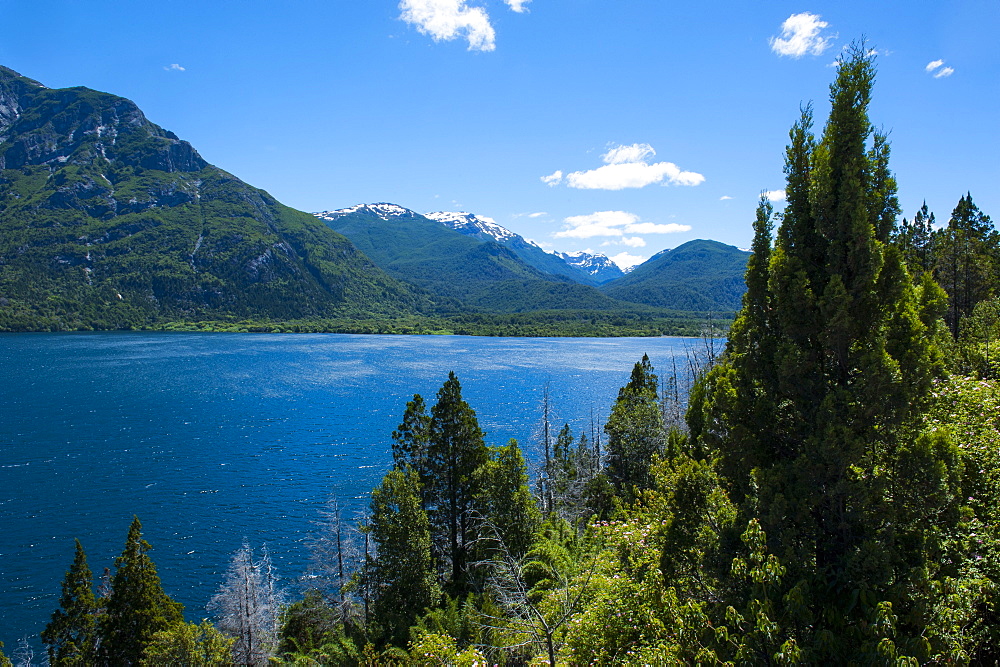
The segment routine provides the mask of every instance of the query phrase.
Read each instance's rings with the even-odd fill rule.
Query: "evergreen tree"
[[[412,401],[407,402],[402,422],[392,434],[393,442],[392,446],[394,463],[398,468],[408,464],[417,471],[421,478],[422,483],[426,483],[427,474],[426,456],[430,432],[430,418],[427,414],[424,400],[420,394],[415,394]]]
[[[935,239],[935,277],[948,293],[949,307],[945,317],[954,338],[959,338],[962,320],[970,315],[977,304],[996,294],[996,284],[1000,269],[1000,234],[994,228],[990,217],[981,212],[972,200],[971,194],[967,193],[960,200],[953,211],[947,227],[937,232]]]
[[[481,507],[488,522],[498,533],[495,537],[503,541],[507,552],[515,558],[520,558],[527,552],[541,523],[540,513],[528,486],[528,477],[525,462],[516,440],[511,439],[507,446],[492,448],[490,461],[481,467],[478,475],[482,491]]]
[[[182,621],[182,605],[174,601],[163,591],[155,565],[148,555],[151,546],[141,536],[141,524],[136,516],[130,527],[123,552],[115,561],[116,569],[110,580],[111,590],[105,604],[105,612],[98,623],[101,640],[100,653],[103,661],[114,665],[131,665],[138,664],[146,647],[156,633]]]
[[[917,476],[912,466],[953,479],[954,458],[946,441],[915,439],[940,357],[935,341],[936,321],[940,314],[940,291],[931,283],[911,284],[899,248],[889,242],[898,210],[895,181],[888,168],[889,148],[884,136],[872,129],[867,112],[875,70],[865,47],[856,44],[839,64],[837,79],[831,87],[831,113],[819,142],[812,137],[812,108],[806,107],[794,128],[786,155],[787,203],[773,249],[770,242],[770,212],[763,201],[759,207],[743,308],[731,332],[725,362],[710,372],[692,397],[689,425],[701,448],[716,455],[745,521],[758,518],[769,549],[789,569],[783,583],[790,596],[787,622],[801,629],[800,643],[810,643],[812,661],[841,660],[858,653],[864,625],[877,615],[877,603],[887,599],[902,614],[919,608],[912,591],[922,585],[910,577],[935,560],[924,542],[903,535],[922,535],[920,522],[898,495],[906,492],[902,470]],[[955,502],[953,485],[948,492],[926,499],[925,506]],[[916,624],[898,631],[918,643]]]
[[[96,656],[96,620],[97,604],[92,587],[92,574],[87,563],[86,555],[80,541],[76,540],[76,548],[74,560],[62,583],[62,593],[60,599],[60,608],[52,614],[52,619],[41,635],[43,643],[47,644],[50,665],[82,665],[91,664]]]
[[[431,553],[431,532],[427,514],[421,507],[419,475],[409,466],[390,470],[372,493],[369,531],[377,549],[376,557],[370,562],[365,576],[374,593],[373,609],[374,615],[381,627],[383,639],[389,643],[404,645],[410,627],[419,615],[436,602],[439,594]]]
[[[438,392],[436,405],[432,406],[426,458],[427,478],[425,489],[428,499],[427,507],[434,543],[435,557],[440,567],[451,572],[447,576],[454,592],[463,592],[471,547],[478,535],[478,523],[484,515],[480,502],[482,497],[481,477],[475,473],[489,460],[489,453],[474,411],[462,397],[460,384],[454,373],[450,371],[448,379]]]
[[[604,429],[608,435],[607,454],[607,476],[622,498],[633,499],[633,490],[651,488],[652,480],[649,469],[654,457],[662,452],[665,444],[665,432],[662,413],[658,401],[658,381],[647,355],[643,355],[643,359],[635,364],[628,383],[621,389]]]
[[[910,223],[904,218],[895,236],[895,242],[902,253],[904,261],[908,270],[912,276],[918,277],[924,272],[934,270],[934,254],[933,250],[935,215],[929,211],[925,200]]]

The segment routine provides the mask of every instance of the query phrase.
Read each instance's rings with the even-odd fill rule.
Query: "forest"
[[[855,45],[839,62],[826,125],[814,131],[812,106],[804,106],[785,147],[786,207],[779,215],[763,195],[757,209],[746,293],[721,354],[707,343],[683,368],[654,369],[647,358],[638,361],[602,427],[579,433],[551,421],[552,406],[544,402],[537,474],[531,476],[518,442],[489,446],[454,374],[449,374],[432,402],[415,394],[392,436],[394,464],[372,493],[368,515],[355,525],[333,504],[311,544],[313,567],[294,597],[281,589],[268,553],[243,544],[207,610],[215,622],[190,623],[163,590],[136,518],[113,571],[96,583],[79,542],[51,621],[42,634],[51,664],[450,664],[992,664],[1000,660],[997,585],[1000,578],[1000,235],[967,192],[942,226],[925,206],[901,223],[888,141],[867,116],[876,70],[864,45]]]

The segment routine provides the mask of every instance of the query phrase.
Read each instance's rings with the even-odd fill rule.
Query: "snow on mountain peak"
[[[617,274],[622,271],[615,262],[606,255],[602,253],[591,253],[584,251],[576,251],[565,253],[559,252],[553,253],[561,258],[568,264],[577,268],[592,276],[596,276],[599,274]]]
[[[482,233],[501,243],[515,238],[517,235],[497,223],[491,218],[465,212],[433,212],[425,214],[425,217],[467,234]]]
[[[395,204],[383,202],[368,204],[361,204],[346,208],[331,211],[317,212],[312,214],[321,219],[332,220],[354,213],[360,213],[374,216],[387,221],[394,219],[405,218],[414,218],[420,215],[411,210]]]

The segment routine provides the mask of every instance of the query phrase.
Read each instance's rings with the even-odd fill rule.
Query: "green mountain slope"
[[[545,274],[567,278],[575,282],[587,285],[598,285],[597,281],[588,273],[575,266],[568,264],[561,256],[546,252],[540,247],[496,223],[493,219],[465,212],[431,212],[425,216],[467,236],[477,239],[485,243],[495,242],[510,250],[527,265]]]
[[[135,104],[124,98],[83,88],[51,89],[0,66],[0,330],[140,327],[164,321],[244,318],[283,319],[411,313],[424,305],[423,299],[379,269],[353,245],[308,214],[285,207],[264,192],[205,162],[189,144],[147,120]]]
[[[528,265],[512,250],[497,243],[467,235],[401,207],[381,204],[355,207],[343,211],[317,214],[333,229],[349,239],[381,268],[394,277],[414,285],[433,295],[444,308],[502,312],[522,312],[534,310],[581,309],[612,309],[623,307],[591,286],[577,284],[566,277],[548,274]]]
[[[706,240],[693,240],[671,250],[665,250],[637,267],[630,273],[601,287],[608,296],[625,301],[678,310],[726,312],[739,310],[743,294],[746,290],[744,276],[750,253],[716,241]]]

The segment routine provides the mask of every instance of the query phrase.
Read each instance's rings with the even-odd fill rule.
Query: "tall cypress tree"
[[[438,542],[434,545],[438,562],[450,570],[450,581],[454,591],[463,591],[471,544],[477,537],[477,523],[482,517],[480,502],[481,494],[481,482],[475,472],[489,460],[489,452],[474,411],[462,397],[460,384],[454,373],[450,371],[448,379],[437,393],[437,401],[431,410],[426,458],[427,475],[428,511],[432,532]]]
[[[867,618],[876,600],[889,599],[905,609],[909,573],[915,564],[928,561],[919,541],[899,537],[914,526],[916,513],[899,510],[909,492],[900,478],[901,456],[934,472],[955,465],[946,439],[932,442],[915,437],[939,357],[934,335],[942,296],[933,284],[912,285],[898,248],[889,243],[898,209],[895,181],[888,168],[889,148],[885,136],[873,130],[867,114],[875,73],[873,59],[856,44],[840,63],[830,96],[831,112],[819,142],[812,136],[812,108],[806,107],[792,130],[785,160],[787,202],[773,249],[769,237],[770,211],[762,201],[755,225],[754,257],[748,266],[748,293],[731,333],[724,362],[712,370],[693,394],[689,420],[692,437],[717,458],[746,520],[757,519],[767,534],[769,548],[788,567],[787,588],[796,588],[796,621],[813,630],[817,645],[831,638],[821,630]],[[831,646],[811,655],[816,660],[844,656]]]
[[[607,456],[607,476],[620,496],[630,500],[634,498],[634,490],[652,488],[652,477],[649,469],[654,456],[663,452],[666,438],[662,414],[658,400],[658,380],[648,356],[644,354],[642,359],[635,364],[628,383],[620,391],[604,429],[608,435]]]
[[[74,560],[63,581],[60,608],[52,614],[52,619],[40,636],[48,648],[49,664],[54,665],[89,665],[95,660],[97,602],[92,589],[92,573],[87,563],[86,555],[80,542],[76,539]]]
[[[439,593],[431,555],[431,533],[427,514],[421,506],[419,476],[410,466],[403,466],[389,471],[372,493],[370,528],[372,538],[377,546],[377,556],[368,566],[366,574],[375,596],[373,610],[385,641],[403,646],[408,636],[408,630],[418,616],[437,601]]]
[[[116,569],[111,578],[111,591],[105,603],[105,612],[98,624],[102,640],[100,650],[102,661],[116,665],[129,665],[138,664],[146,647],[155,633],[183,620],[182,605],[174,601],[163,591],[156,567],[147,552],[153,547],[141,537],[141,522],[135,516],[129,529],[123,553],[115,560]]]

